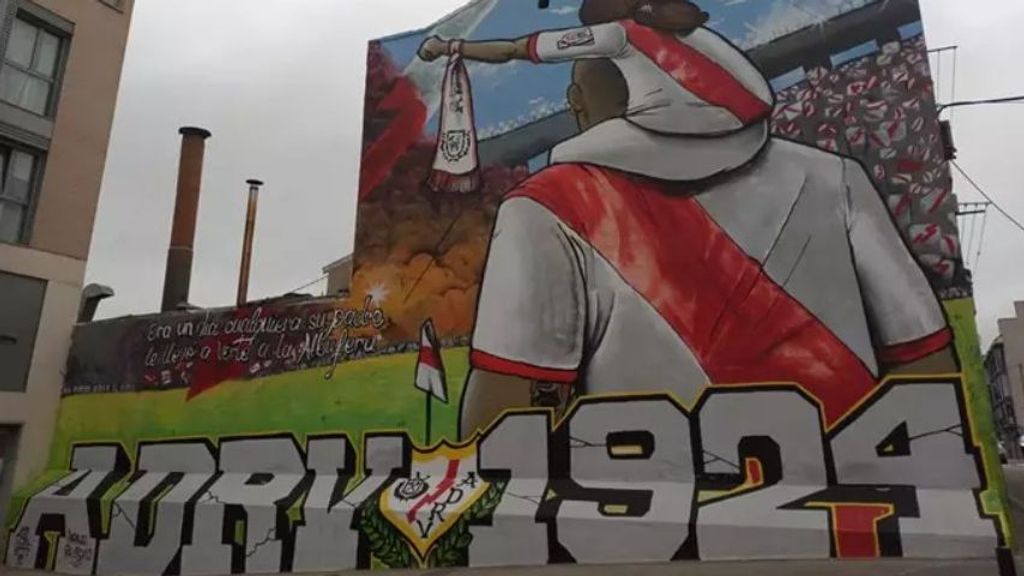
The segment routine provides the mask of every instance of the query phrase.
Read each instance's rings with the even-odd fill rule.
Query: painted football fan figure
[[[508,408],[547,405],[563,410],[573,395],[671,390],[683,403],[693,403],[705,387],[770,383],[796,383],[820,402],[827,424],[836,423],[892,372],[956,372],[951,333],[940,305],[866,172],[856,160],[769,135],[774,96],[766,79],[744,53],[704,26],[708,16],[691,2],[679,0],[587,0],[580,11],[583,28],[542,32],[513,41],[450,43],[434,37],[424,42],[419,55],[430,61],[457,49],[465,59],[499,63],[513,59],[575,63],[568,99],[582,132],[551,150],[550,165],[509,192],[497,217],[481,291],[471,356],[472,368],[463,401],[462,434],[467,437]]]

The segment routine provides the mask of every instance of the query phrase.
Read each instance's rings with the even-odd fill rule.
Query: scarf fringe
[[[477,168],[468,173],[462,174],[454,174],[440,170],[432,170],[427,182],[427,186],[432,190],[436,192],[466,194],[474,192],[478,189],[481,183],[481,179],[480,170]]]

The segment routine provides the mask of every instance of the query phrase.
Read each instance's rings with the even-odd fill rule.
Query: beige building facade
[[[1000,336],[990,352],[989,356],[998,351],[999,366],[995,370],[988,366],[989,378],[993,380],[993,374],[1001,374],[1004,388],[1012,405],[1016,424],[1024,423],[1024,301],[1014,303],[1015,317],[1000,319],[998,323]]]
[[[0,191],[0,519],[13,491],[44,469],[55,422],[71,334],[78,313],[94,221],[103,176],[134,0],[0,0]]]
[[[324,267],[323,272],[327,278],[327,285],[326,294],[329,296],[348,295],[350,289],[353,272],[353,255],[350,254]]]

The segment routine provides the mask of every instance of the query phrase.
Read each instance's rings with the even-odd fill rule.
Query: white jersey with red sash
[[[475,369],[549,382],[579,383],[584,394],[673,391],[683,402],[693,402],[707,385],[799,384],[822,404],[825,420],[832,425],[877,387],[881,363],[907,363],[945,348],[952,340],[943,312],[924,275],[900,237],[887,210],[861,166],[854,161],[796,143],[772,139],[747,166],[699,190],[684,182],[664,182],[592,164],[568,163],[539,172],[511,193],[499,210],[483,281],[471,359]],[[672,162],[674,157],[648,148],[657,161]]]

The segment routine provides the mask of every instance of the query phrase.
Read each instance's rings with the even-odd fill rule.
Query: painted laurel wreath
[[[419,567],[434,568],[466,566],[468,562],[468,549],[473,537],[468,528],[472,523],[491,517],[500,502],[506,486],[508,482],[494,482],[489,489],[458,521],[452,528],[437,541],[422,566],[416,559],[411,546],[395,528],[385,519],[378,506],[379,498],[368,498],[361,507],[360,528],[368,540],[373,557],[379,562],[389,568],[414,568]]]

